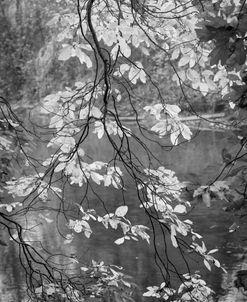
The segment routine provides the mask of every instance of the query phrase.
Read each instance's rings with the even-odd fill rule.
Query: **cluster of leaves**
[[[165,300],[172,298],[174,302],[193,301],[198,301],[206,302],[208,301],[208,297],[212,294],[212,290],[208,287],[206,285],[205,281],[201,279],[201,276],[197,274],[192,275],[184,274],[183,276],[184,282],[180,286],[177,291],[173,290],[166,286],[164,282],[159,286],[147,287],[148,291],[143,296],[150,297],[161,298]]]
[[[86,285],[84,289],[84,294],[83,296],[79,290],[72,289],[74,288],[67,284],[64,290],[61,292],[61,287],[57,284],[52,283],[42,284],[42,286],[36,288],[35,292],[38,298],[47,301],[54,299],[65,301],[79,302],[88,301],[94,301],[102,297],[105,299],[114,299],[114,301],[133,301],[131,298],[131,289],[134,285],[121,271],[122,267],[111,265],[106,265],[103,261],[99,262],[92,260],[92,263],[86,267],[80,267],[81,273],[81,280],[84,280],[84,284]],[[88,298],[84,299],[86,295]]]
[[[118,245],[123,244],[125,240],[133,240],[138,241],[138,236],[149,243],[151,242],[149,240],[150,236],[145,231],[150,228],[142,225],[132,225],[130,221],[124,217],[128,211],[128,206],[121,206],[116,209],[115,213],[109,213],[103,216],[96,215],[95,210],[91,209],[84,211],[81,205],[79,210],[83,213],[81,220],[74,220],[70,219],[68,227],[72,229],[77,233],[84,232],[84,235],[89,239],[92,233],[93,233],[91,227],[87,221],[91,219],[94,221],[97,221],[103,224],[103,225],[107,230],[110,225],[113,229],[117,229],[119,225],[123,232],[124,236],[114,241]],[[68,237],[72,239],[74,237],[70,236]],[[68,240],[67,243],[71,243]]]

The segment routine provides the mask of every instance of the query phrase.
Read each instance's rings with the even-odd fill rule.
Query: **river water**
[[[107,264],[114,264],[125,268],[125,273],[132,276],[139,288],[135,293],[135,302],[152,301],[152,299],[142,297],[141,293],[147,286],[160,284],[162,280],[154,261],[153,252],[145,242],[128,242],[120,246],[113,245],[114,240],[118,238],[118,233],[114,231],[107,231],[102,227],[96,227],[93,235],[87,240],[83,234],[78,234],[70,245],[64,245],[64,239],[56,231],[55,222],[48,221],[36,228],[34,232],[28,234],[30,240],[41,240],[46,248],[54,252],[63,250],[68,253],[77,255],[80,262],[86,264],[93,259],[97,261],[102,260]],[[194,221],[195,230],[203,236],[208,249],[218,248],[219,252],[215,256],[229,273],[225,274],[220,270],[214,268],[210,273],[200,262],[190,261],[191,270],[199,270],[201,274],[216,293],[215,301],[228,301],[235,302],[246,301],[243,295],[234,288],[233,283],[236,271],[247,268],[247,260],[245,260],[246,244],[246,221],[241,220],[240,227],[237,232],[229,233],[228,229],[234,221],[239,221],[239,217],[230,213],[223,211],[224,203],[218,200],[214,200],[209,209],[200,201],[192,202],[193,206],[187,218]],[[161,161],[165,167],[174,170],[180,180],[188,180],[198,185],[203,185],[218,174],[222,166],[221,150],[227,146],[230,150],[235,148],[227,140],[227,134],[212,131],[199,133],[191,142],[182,144],[171,150],[166,150],[153,143],[149,142],[149,147]],[[0,302],[24,301],[25,292],[24,283],[24,275],[18,260],[18,251],[12,242],[0,247],[0,255],[1,259],[0,268]],[[138,223],[145,222],[145,218],[140,210],[134,187],[132,181],[127,176],[125,184],[127,188],[125,200],[131,210],[131,221]],[[92,137],[88,145],[83,149],[94,159],[107,161],[112,153],[109,145],[103,140],[99,146],[97,138]],[[97,187],[97,193],[104,201],[110,211],[123,203],[123,198],[119,190]],[[66,198],[72,203],[79,203],[84,193],[84,188],[79,188],[72,186],[68,191]],[[171,260],[178,266],[183,265],[181,260],[174,252]],[[31,225],[38,224],[36,215],[27,218]],[[39,150],[40,154],[45,153],[45,148]],[[134,152],[139,153],[138,148]]]

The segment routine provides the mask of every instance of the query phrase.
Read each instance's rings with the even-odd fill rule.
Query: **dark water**
[[[68,245],[64,245],[64,239],[57,233],[54,222],[47,222],[36,227],[34,232],[27,232],[27,240],[42,240],[46,248],[53,252],[62,250],[67,253],[78,255],[78,260],[82,263],[88,264],[91,260],[102,260],[107,264],[112,264],[123,266],[127,274],[131,275],[140,288],[136,293],[135,301],[151,301],[150,299],[141,297],[141,293],[147,286],[160,284],[162,280],[154,261],[154,254],[151,248],[144,242],[128,242],[120,246],[113,245],[114,240],[118,238],[119,232],[107,230],[100,226],[93,228],[94,233],[90,239],[86,239],[83,234],[77,234],[73,242]],[[241,226],[238,232],[228,233],[228,227],[239,218],[222,210],[224,205],[222,201],[215,200],[209,209],[201,202],[193,202],[193,207],[187,217],[194,221],[196,231],[202,235],[208,249],[218,248],[217,258],[228,272],[227,276],[223,274],[221,270],[215,269],[210,273],[200,262],[190,259],[191,270],[198,270],[220,298],[220,301],[243,301],[240,295],[237,300],[233,297],[234,292],[233,287],[234,274],[236,270],[245,268],[244,259],[246,232],[246,221],[242,221]],[[153,143],[148,143],[150,148],[160,160],[165,167],[174,170],[181,180],[189,180],[202,186],[218,174],[222,165],[221,150],[225,147],[234,150],[235,146],[230,146],[226,139],[227,135],[216,132],[203,132],[195,137],[191,142],[180,145],[170,151],[164,149]],[[12,242],[5,247],[0,245],[0,254],[2,261],[0,265],[0,301],[21,301],[24,296],[23,284],[24,276],[18,264],[18,252]],[[133,182],[129,177],[125,178],[127,190],[124,199],[130,210],[129,217],[133,223],[143,224],[147,220],[139,207]],[[111,148],[104,139],[99,146],[97,138],[91,137],[90,145],[84,146],[85,151],[94,159],[108,161],[112,153]],[[118,190],[105,188],[97,186],[96,191],[108,209],[112,210],[123,203],[123,196]],[[69,203],[80,202],[85,192],[83,187],[79,189],[74,185],[68,189],[67,199]],[[93,194],[89,192],[90,202],[90,207],[102,207]],[[27,218],[29,226],[37,225],[39,220],[35,213]],[[171,259],[177,266],[182,268],[184,264],[174,251]],[[136,153],[140,152],[137,146],[132,145]],[[227,300],[228,294],[232,294],[231,300]],[[141,160],[145,162],[148,158],[142,157]],[[157,241],[161,240],[158,235]]]

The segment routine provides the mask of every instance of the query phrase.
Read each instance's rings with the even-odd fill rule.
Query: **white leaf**
[[[86,107],[82,109],[81,108],[79,118],[82,119],[84,119],[88,117],[89,110],[88,107]]]
[[[59,163],[54,170],[54,172],[59,172],[63,170],[65,168],[66,164],[67,163]]]
[[[187,219],[183,221],[185,222],[183,223],[186,223],[190,225],[194,224],[193,223],[191,220]]]
[[[91,171],[90,175],[93,181],[99,185],[100,185],[101,181],[105,178],[103,176],[98,173]]]
[[[146,83],[146,74],[142,69],[139,74],[139,76],[140,80],[144,83]]]
[[[125,223],[120,221],[121,222],[119,222],[124,234],[125,234],[130,230],[130,226],[129,225]]]
[[[116,179],[112,178],[112,182],[113,188],[114,186],[117,190],[118,189],[120,185],[118,180],[117,182],[116,180],[118,179],[114,178]]]
[[[204,264],[209,271],[211,271],[211,267],[208,261],[204,259],[203,263],[204,261]]]
[[[37,288],[35,288],[35,293],[38,294],[42,294],[43,290],[43,287],[41,286]]]
[[[89,269],[85,267],[80,267],[81,271],[88,271]]]
[[[115,215],[119,217],[123,217],[127,214],[128,210],[128,206],[121,206],[117,208],[115,212]]]
[[[131,53],[131,49],[130,48],[126,42],[123,38],[119,37],[119,44],[121,51],[125,57],[128,57],[126,58],[130,57]]]
[[[115,219],[109,219],[109,223],[113,229],[117,229],[119,222],[119,220]]]
[[[64,47],[63,48],[60,53],[58,57],[58,60],[66,61],[67,60],[71,57],[73,56],[73,47],[69,45],[68,45]]]
[[[202,197],[203,203],[208,207],[212,206],[211,205],[211,200],[210,193],[208,192],[203,192]]]
[[[98,108],[94,106],[93,106],[90,111],[90,116],[94,116],[96,118],[101,118],[103,114],[102,113],[99,108]]]
[[[189,140],[191,139],[192,135],[192,133],[188,126],[184,124],[181,124],[180,127],[181,133],[184,138],[184,139]]]
[[[173,145],[177,145],[178,143],[178,137],[180,133],[178,132],[180,131],[175,131],[171,133],[170,136],[171,141]]]
[[[84,220],[80,221],[81,224],[84,228],[84,234],[87,238],[91,238],[90,237],[92,233],[92,231],[90,225],[85,221]]]
[[[189,68],[187,71],[187,76],[189,80],[193,82],[197,82],[200,81],[200,77],[199,73],[195,70]]]
[[[186,65],[190,62],[191,58],[190,56],[186,55],[182,57],[181,58],[179,61],[178,66],[181,67]]]
[[[176,240],[175,236],[172,236],[171,234],[171,240],[174,247],[177,248],[178,246],[177,240]]]
[[[219,261],[215,259],[214,260],[214,264],[215,266],[220,268],[221,266]]]
[[[115,244],[120,245],[124,243],[125,239],[123,236],[122,238],[120,238],[114,241]]]
[[[76,47],[75,50],[75,57],[76,55],[79,59],[81,64],[85,63],[88,68],[91,68],[92,66],[92,62],[90,58],[83,52],[82,52],[80,48]]]
[[[200,83],[200,90],[202,94],[202,95],[206,96],[208,92],[209,89],[207,84],[205,83]]]
[[[151,129],[151,131],[153,131],[158,132],[160,136],[165,135],[168,129],[167,122],[163,120],[161,120],[161,121],[155,124]]]
[[[214,253],[218,251],[218,249],[213,249],[209,251],[208,254],[210,254]]]
[[[95,129],[93,132],[94,134],[95,132],[100,140],[103,136],[104,134],[104,127],[102,123],[98,121],[96,121],[95,123]],[[98,123],[98,127],[96,124],[96,123]]]
[[[179,48],[175,48],[173,52],[172,51],[171,60],[175,60],[179,57],[180,51],[180,49]]]
[[[91,238],[90,237],[92,233],[92,231],[87,229],[84,230],[84,234],[87,238]]]
[[[46,291],[47,296],[48,295],[51,295],[55,293],[56,291],[56,290],[54,286],[55,285],[49,284],[49,286]]]
[[[105,175],[104,178],[104,186],[108,186],[107,187],[110,185],[112,180],[112,176],[110,175]]]
[[[104,133],[104,126],[102,122],[98,121],[96,121],[95,124],[95,131],[94,129],[93,133],[97,133],[98,138],[101,139],[103,137]]]
[[[179,213],[185,213],[186,211],[186,207],[183,205],[182,204],[175,206],[175,207],[173,211]]]
[[[121,64],[120,67],[120,75],[124,74],[125,72],[130,70],[131,67],[127,64]]]
[[[6,208],[7,212],[12,212],[13,208],[11,205],[6,205]]]
[[[165,104],[165,109],[168,113],[170,116],[177,116],[178,114],[181,110],[179,107],[180,106],[167,104],[166,106]]]
[[[239,227],[239,226],[235,221],[229,228],[229,232],[231,233],[236,231]]]
[[[176,231],[174,223],[173,225],[172,223],[170,227],[171,233],[170,235],[173,246],[177,248],[178,246],[178,245],[177,241],[175,237],[176,235]]]
[[[73,228],[75,232],[80,233],[82,230],[83,229],[81,225],[77,223],[74,227],[75,228]]]

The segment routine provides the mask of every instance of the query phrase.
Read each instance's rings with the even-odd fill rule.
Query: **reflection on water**
[[[64,240],[56,231],[56,226],[52,223],[47,222],[35,228],[35,233],[29,233],[30,240],[42,241],[47,249],[51,251],[58,251],[62,249],[71,255],[76,254],[81,263],[88,263],[91,259],[102,260],[106,263],[122,266],[126,269],[126,273],[133,276],[139,287],[135,301],[151,301],[151,299],[143,298],[140,293],[148,286],[160,284],[161,278],[155,264],[153,251],[147,247],[146,242],[128,242],[121,246],[113,245],[114,240],[118,238],[118,232],[109,230],[107,233],[102,226],[95,226],[93,236],[88,240],[82,234],[78,234],[72,244],[65,245]],[[216,200],[209,209],[202,203],[194,204],[188,217],[195,222],[195,230],[203,236],[208,249],[219,248],[217,257],[227,270],[229,270],[229,274],[225,275],[218,269],[213,268],[213,272],[208,272],[200,261],[190,260],[190,266],[192,270],[200,270],[204,277],[209,283],[219,297],[219,301],[243,301],[240,294],[233,289],[234,274],[239,269],[243,269],[245,260],[239,258],[244,249],[244,240],[246,240],[245,223],[241,223],[241,228],[235,233],[229,233],[227,230],[234,220],[234,216],[222,211],[223,203]],[[222,163],[220,152],[225,146],[226,142],[222,133],[206,132],[197,136],[192,142],[183,144],[170,151],[166,151],[154,143],[149,145],[164,166],[175,171],[181,180],[190,180],[198,185],[205,184],[218,173]],[[18,266],[18,253],[11,242],[7,247],[0,246],[0,255],[2,260],[0,272],[0,301],[21,301],[23,295],[21,288],[23,273]],[[135,223],[145,223],[146,218],[140,210],[131,179],[127,177],[126,184],[127,190],[125,196],[126,203],[131,206],[130,219]],[[97,138],[92,137],[91,143],[84,148],[87,154],[98,160],[107,161],[112,153],[108,144],[103,142],[99,147]],[[102,187],[97,187],[97,193],[103,199],[109,210],[113,209],[123,203],[123,197],[119,191],[114,189],[109,190]],[[79,203],[83,195],[83,188],[72,187],[67,197],[71,203],[75,202]],[[172,260],[182,271],[184,265],[180,258],[174,251]],[[33,216],[28,217],[29,224],[36,219],[34,211]],[[137,155],[140,151],[137,146],[133,146]],[[144,156],[141,160],[145,162],[147,160]],[[94,208],[94,203],[89,206]],[[161,240],[158,236],[157,241]]]

